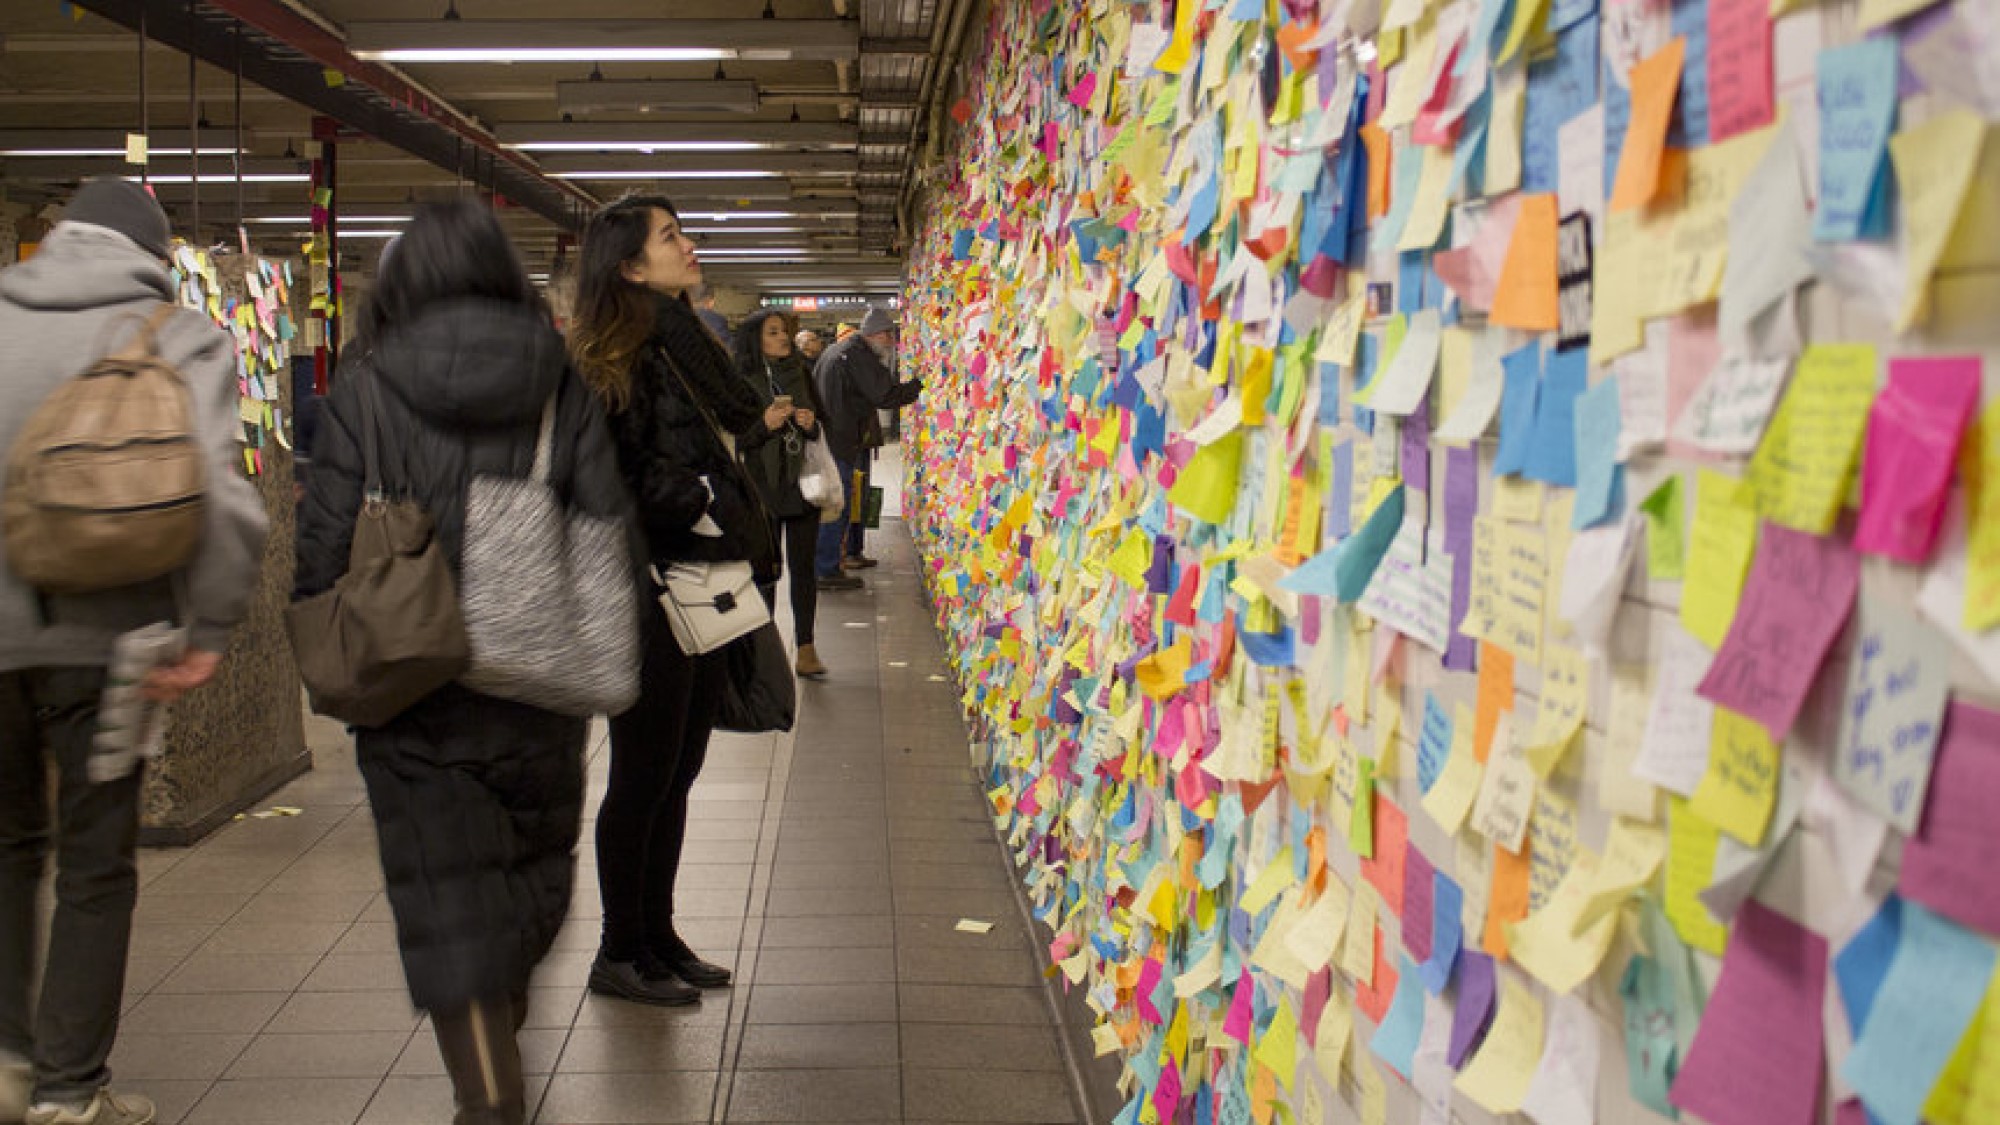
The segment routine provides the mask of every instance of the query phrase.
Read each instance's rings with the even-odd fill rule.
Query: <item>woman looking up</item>
[[[768,402],[735,371],[725,350],[688,304],[687,291],[701,282],[700,261],[669,200],[638,195],[616,202],[595,215],[583,233],[571,349],[577,368],[608,410],[621,471],[634,497],[646,560],[661,571],[678,562],[749,561],[760,584],[775,581],[777,570],[768,517],[737,461],[739,451],[752,452],[792,423],[792,409]],[[644,603],[641,697],[632,710],[611,719],[611,774],[595,828],[604,934],[588,983],[593,992],[641,1003],[672,1005],[696,1002],[703,988],[727,987],[731,972],[698,956],[675,930],[674,889],[686,828],[689,793],[704,763],[716,700],[727,668],[722,651],[694,656],[680,649],[649,582]]]

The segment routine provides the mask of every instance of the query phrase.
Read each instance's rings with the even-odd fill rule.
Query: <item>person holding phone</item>
[[[735,345],[736,368],[757,394],[769,400],[771,410],[785,412],[788,419],[779,437],[747,455],[745,462],[771,516],[774,540],[781,545],[787,570],[797,646],[796,673],[802,677],[822,677],[827,671],[813,644],[817,594],[814,561],[820,522],[820,511],[803,497],[798,484],[805,462],[805,443],[819,435],[818,409],[810,372],[795,350],[785,317],[775,310],[763,310],[747,318],[737,331]],[[775,581],[764,593],[775,609]]]

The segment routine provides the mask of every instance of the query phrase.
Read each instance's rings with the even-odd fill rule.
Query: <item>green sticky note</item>
[[[1350,819],[1350,849],[1361,859],[1374,859],[1373,841],[1375,790],[1375,761],[1363,758],[1359,762],[1353,814]]]
[[[1670,581],[1683,580],[1685,572],[1685,518],[1683,494],[1680,475],[1668,476],[1640,506],[1646,520],[1648,572],[1651,578]]]
[[[1145,119],[1147,125],[1156,127],[1167,125],[1173,121],[1180,92],[1180,79],[1176,77],[1164,85],[1149,107]]]

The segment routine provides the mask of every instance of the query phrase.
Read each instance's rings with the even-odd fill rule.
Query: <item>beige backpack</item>
[[[164,303],[144,324],[133,341],[60,385],[30,416],[8,454],[0,511],[9,568],[24,583],[52,594],[90,593],[158,579],[186,566],[194,554],[203,523],[204,466],[181,373],[159,355],[157,333],[176,309]]]

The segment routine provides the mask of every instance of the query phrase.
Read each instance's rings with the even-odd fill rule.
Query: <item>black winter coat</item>
[[[829,449],[842,462],[857,462],[864,451],[882,443],[875,411],[895,409],[916,401],[924,386],[920,381],[900,382],[863,336],[855,333],[824,351],[813,371],[819,399],[826,412],[825,421]]]
[[[804,499],[797,484],[804,466],[804,442],[822,432],[819,423],[809,430],[792,422],[744,459],[770,516],[783,520],[818,514],[818,510]],[[811,375],[803,359],[794,353],[776,361],[760,357],[747,368],[739,363],[739,372],[766,405],[779,394],[791,396],[795,408],[821,413]]]
[[[780,567],[762,502],[742,465],[726,449],[716,427],[729,432],[740,456],[751,457],[771,436],[761,420],[768,398],[760,398],[734,370],[725,350],[683,301],[660,297],[655,328],[634,372],[629,401],[610,414],[619,466],[637,506],[638,521],[651,563],[750,561],[760,580],[775,580]],[[699,534],[694,527],[707,514],[723,533],[718,537]]]
[[[523,990],[567,915],[582,807],[585,722],[449,685],[382,727],[357,732],[358,757],[376,821],[382,863],[410,993],[419,1008],[446,1011]],[[562,338],[534,310],[469,300],[436,307],[344,367],[329,399],[313,448],[314,468],[299,515],[297,596],[325,591],[347,568],[353,527],[364,496],[359,390],[364,380],[379,379],[376,413],[386,486],[423,504],[455,569],[461,553],[466,489],[474,473],[523,476],[529,472],[543,404],[554,394],[558,405],[550,483],[572,506],[600,517],[629,519],[630,508],[600,407],[568,366]]]

